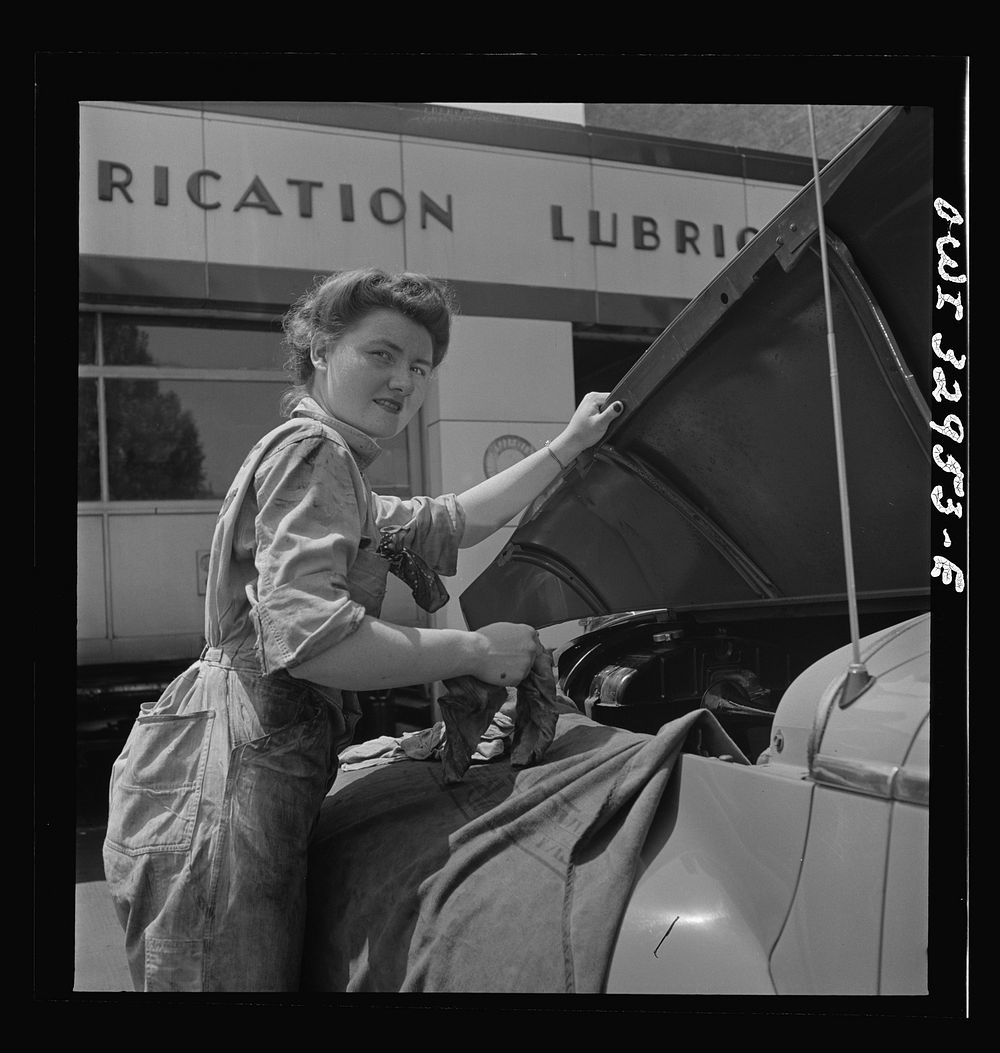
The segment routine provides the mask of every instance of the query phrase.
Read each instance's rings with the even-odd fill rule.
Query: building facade
[[[201,651],[207,558],[218,507],[248,448],[277,422],[283,376],[280,319],[285,310],[319,275],[364,265],[428,273],[451,283],[461,307],[449,353],[418,416],[371,469],[375,490],[399,494],[461,492],[557,435],[586,390],[609,390],[662,329],[811,176],[811,163],[801,157],[426,104],[91,102],[80,105],[80,249],[78,547],[78,663],[85,665],[191,659]],[[414,606],[404,587],[392,581],[383,617],[400,623],[464,626],[457,597],[507,542],[514,523],[463,554],[447,606],[430,618]]]

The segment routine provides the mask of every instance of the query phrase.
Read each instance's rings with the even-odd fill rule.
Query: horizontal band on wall
[[[309,270],[135,258],[83,255],[79,262],[79,292],[82,303],[214,310],[247,311],[281,316],[319,274]],[[551,287],[450,280],[463,315],[575,322],[582,324],[664,327],[687,305],[687,299]]]
[[[804,186],[813,176],[810,158],[605,129],[596,129],[556,122],[415,103],[357,103],[277,101],[158,101],[138,100],[136,104],[197,111],[204,114],[229,115],[451,141],[580,157]]]

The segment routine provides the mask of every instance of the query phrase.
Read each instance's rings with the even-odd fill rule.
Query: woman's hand
[[[537,632],[531,625],[503,622],[483,626],[476,632],[478,657],[476,665],[470,673],[486,683],[501,686],[515,686],[527,676],[537,655],[543,651]]]
[[[565,469],[582,452],[603,437],[612,419],[623,411],[619,402],[604,407],[608,392],[592,392],[584,397],[565,429],[547,445],[548,449],[537,450],[504,470],[458,495],[458,501],[465,515],[465,528],[460,545],[464,548],[480,543],[522,510],[552,482],[561,469]]]
[[[585,450],[600,440],[606,432],[612,420],[621,413],[623,408],[620,402],[604,405],[610,392],[589,392],[581,401],[565,429],[549,445],[562,463],[567,464]]]

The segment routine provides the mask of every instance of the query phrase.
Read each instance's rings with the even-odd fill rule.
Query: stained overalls
[[[362,474],[380,450],[372,438],[326,415],[314,399],[304,398],[289,420],[264,437],[246,457],[221,508],[213,539],[206,603],[206,646],[200,658],[172,683],[157,702],[144,704],[112,772],[104,861],[107,880],[122,925],[134,987],[146,991],[291,991],[298,986],[305,904],[307,846],[320,806],[336,775],[338,751],[348,744],[360,712],[356,695],[293,678],[287,670],[345,639],[367,615],[380,615],[388,564],[376,551],[381,529],[406,527],[409,545],[438,574],[454,574],[465,519],[455,497],[403,499],[373,495]]]

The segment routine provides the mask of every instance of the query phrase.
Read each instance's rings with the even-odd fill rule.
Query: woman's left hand
[[[583,398],[563,432],[549,444],[566,463],[603,438],[612,420],[622,412],[623,406],[619,401],[605,405],[610,392],[590,392]]]
[[[460,544],[463,549],[478,544],[520,512],[552,482],[557,471],[556,461],[563,470],[580,454],[604,436],[612,419],[621,413],[623,408],[618,402],[605,406],[609,392],[592,392],[584,397],[565,429],[547,445],[554,458],[541,451],[537,451],[458,495],[458,501],[465,515],[465,527]]]

